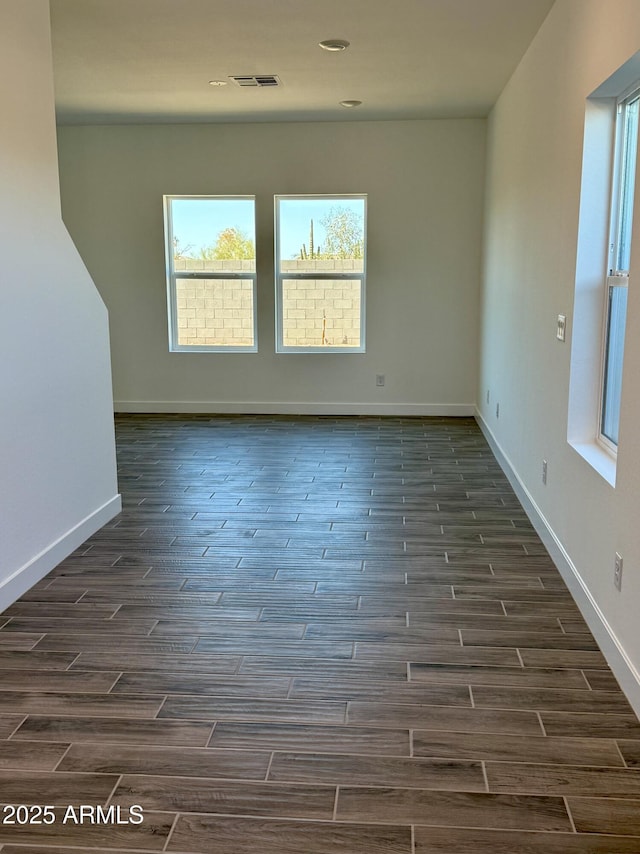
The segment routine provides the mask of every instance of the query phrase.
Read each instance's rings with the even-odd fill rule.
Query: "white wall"
[[[150,126],[62,127],[59,132],[63,217],[109,309],[113,347],[114,396],[119,410],[398,412],[471,414],[475,398],[485,124],[484,120],[436,121]],[[280,193],[368,193],[367,354],[274,354],[273,195]],[[258,299],[259,354],[172,354],[168,353],[162,213],[162,194],[256,194],[257,200]],[[386,374],[385,389],[374,387],[377,373]]]
[[[0,290],[0,484],[0,609],[10,603],[118,511],[110,383],[107,313],[62,223],[60,214],[48,5],[47,0],[0,0],[0,101],[2,116],[0,143],[0,252],[2,259]]]
[[[585,98],[640,48],[640,4],[634,0],[558,0],[491,114],[489,128],[480,371],[478,395],[481,417],[530,502],[571,585],[636,708],[640,711],[640,625],[637,618],[640,595],[640,296],[632,275],[626,345],[618,470],[615,489],[566,442],[573,309],[585,109]],[[623,592],[613,588],[614,552],[624,556]],[[568,314],[569,336],[566,344],[556,342],[556,314]],[[640,229],[636,229],[633,251],[636,269],[640,260]],[[541,485],[541,459],[548,459],[548,484]],[[485,404],[488,389],[492,402]],[[499,420],[494,412],[500,402]]]

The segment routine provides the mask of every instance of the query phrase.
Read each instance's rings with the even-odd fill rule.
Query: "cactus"
[[[299,255],[300,260],[316,260],[322,258],[320,244],[316,247],[314,243],[314,222],[312,218],[310,221],[309,240],[309,248],[307,251],[307,245],[303,242]]]

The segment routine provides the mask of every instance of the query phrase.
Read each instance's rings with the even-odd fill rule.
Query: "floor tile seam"
[[[539,830],[529,827],[512,827],[506,828],[497,824],[483,824],[479,825],[436,822],[426,823],[408,819],[399,821],[396,817],[395,821],[383,818],[339,816],[327,818],[281,814],[263,814],[234,812],[204,811],[181,809],[154,809],[150,812],[157,813],[175,813],[179,816],[209,816],[218,818],[239,819],[252,819],[258,821],[274,821],[299,822],[305,824],[343,825],[376,826],[392,828],[402,828],[413,825],[417,828],[422,827],[436,827],[453,829],[486,830],[503,830],[545,833],[571,833],[571,831],[553,830]],[[564,798],[553,798],[565,806]],[[571,822],[567,813],[567,821],[571,826]],[[485,793],[471,793],[479,796]]]
[[[179,818],[183,816],[192,816],[196,817],[209,816],[220,819],[251,820],[263,822],[277,822],[298,823],[306,825],[313,824],[322,824],[330,827],[353,826],[372,828],[382,827],[397,830],[413,827],[418,828],[439,828],[453,830],[473,830],[477,831],[498,830],[508,830],[512,832],[543,833],[554,835],[564,834],[573,837],[581,834],[575,834],[570,830],[545,830],[525,826],[505,827],[498,824],[456,824],[439,822],[423,823],[408,818],[401,821],[379,818],[337,815],[336,819],[299,816],[277,815],[265,815],[249,813],[192,812],[185,810],[179,810],[177,814]],[[171,810],[154,810],[155,813],[171,813]],[[625,835],[624,839],[640,839],[640,836],[630,836]],[[571,820],[566,813],[567,822],[571,827]],[[558,798],[558,802],[563,802],[563,798]],[[185,849],[181,849],[179,854],[183,854]],[[587,838],[587,831],[583,834]]]
[[[293,753],[308,756],[314,756],[319,755],[331,757],[338,757],[365,758],[379,760],[391,759],[395,760],[424,759],[429,759],[433,757],[412,757],[408,753],[401,753],[379,752],[381,750],[367,751],[363,749],[358,752],[340,751],[328,751],[320,752],[316,749],[306,747],[304,742],[287,746],[266,746],[259,745],[256,750],[254,743],[247,743],[241,747],[236,746],[232,747],[209,745],[199,749],[214,750],[232,750],[266,752],[271,751],[275,754],[282,753]],[[454,759],[458,762],[474,761]],[[144,747],[148,745],[143,744],[139,745],[130,745]]]
[[[619,743],[620,739],[612,739],[619,754],[624,764],[624,768],[632,768],[635,766],[630,766],[627,761],[623,753]]]
[[[234,812],[222,812],[215,810],[186,809],[182,807],[154,807],[152,812],[171,812],[176,811],[183,815],[206,815],[225,816],[239,818],[270,818],[294,821],[337,821],[336,815],[342,790],[359,789],[364,788],[385,791],[389,789],[398,790],[396,786],[363,786],[340,783],[332,785],[316,786],[311,787],[335,791],[334,804],[331,810],[333,818],[315,818],[311,816],[302,816],[288,815],[285,811],[276,815],[271,813],[262,815],[256,812],[243,814]],[[460,790],[420,789],[401,789],[412,794],[416,792],[430,792],[445,796],[449,794],[490,795],[492,794],[475,790]],[[362,820],[343,817],[339,820],[345,823],[354,823]],[[296,788],[292,783],[282,783],[280,788],[287,789]],[[378,821],[372,820],[376,824],[388,824],[383,818]]]
[[[82,844],[81,848],[77,847],[73,843],[71,847],[64,843],[58,843],[53,840],[53,844],[48,844],[45,840],[44,844],[37,844],[38,851],[49,852],[53,854],[62,850],[73,852],[98,852],[102,854],[108,850],[108,854],[156,854],[160,849],[145,847],[111,848],[97,847],[93,845]],[[28,854],[33,847],[31,843],[26,843],[17,841],[0,844],[0,851],[8,850],[10,847]],[[186,852],[180,851],[175,854],[192,854],[191,852]],[[193,854],[200,854],[202,853],[194,851]],[[163,846],[162,851],[166,850]]]
[[[552,671],[559,676],[567,672],[573,674],[582,672],[582,668],[576,667],[546,667],[509,664],[465,664],[457,662],[440,662],[418,661],[410,659],[408,663],[411,667],[415,667],[419,674],[421,666],[429,667],[474,668],[479,668],[478,676],[485,674],[494,674],[498,676],[502,670],[517,671],[512,675],[534,678],[541,673]],[[573,690],[592,693],[594,689],[587,685],[578,687],[567,688],[556,686],[541,686],[532,686],[541,690]],[[470,684],[479,687],[500,687],[499,683],[484,684],[470,679],[469,681],[461,684]],[[377,658],[373,659],[354,659],[358,661],[372,661],[390,662],[401,660]],[[428,670],[424,671],[427,675],[435,677],[441,675],[434,669],[433,673]],[[450,674],[441,674],[444,679],[447,675],[455,676],[455,670]],[[436,678],[435,684],[459,684],[445,682],[439,683]],[[517,683],[519,684],[512,687],[521,687],[521,683]],[[606,693],[618,693],[615,691],[609,691]],[[477,674],[460,674],[472,676]],[[501,687],[511,687],[505,684]],[[423,684],[431,684],[429,681]]]
[[[176,811],[170,828],[167,837],[163,846],[162,851],[165,852],[169,850],[168,846],[170,843],[175,830],[178,824],[180,817],[180,812]]]
[[[563,738],[563,736],[548,736],[544,733],[542,734],[530,732],[524,733],[515,733],[507,729],[467,729],[453,728],[449,729],[441,728],[436,728],[432,725],[424,728],[414,726],[406,729],[412,729],[417,733],[423,732],[453,735],[459,735],[482,736],[482,735],[516,737],[547,738]],[[394,730],[395,731],[405,731],[401,728],[397,729],[378,724],[367,722],[360,722],[350,721],[348,726],[354,728],[369,728],[384,731]],[[296,748],[294,752],[314,752]],[[230,723],[228,721],[220,723]]]
[[[568,801],[568,797],[564,796],[563,798],[565,809],[569,818],[570,823],[574,833],[578,833],[573,815]]]
[[[340,785],[336,785],[335,790],[334,801],[332,815],[332,820],[334,823],[337,819],[338,801],[339,801]]]
[[[488,793],[494,795],[503,795],[521,797],[559,797],[564,799],[569,798],[581,798],[596,799],[604,801],[619,800],[631,802],[640,806],[640,792],[635,795],[624,796],[619,792],[615,792],[609,793],[601,791],[562,791],[560,786],[558,791],[553,791],[521,788],[516,785],[512,787],[500,789],[495,789],[489,780]]]
[[[207,738],[204,745],[202,745],[202,748],[207,750],[212,747],[211,742],[215,735],[217,727],[218,722],[214,721],[212,725]]]
[[[590,691],[598,690],[599,689],[594,689],[585,671],[585,668],[580,668],[580,671],[584,679],[587,686]],[[611,693],[619,693],[615,691]],[[586,668],[587,670],[590,668]]]
[[[116,778],[116,783],[110,791],[110,798],[122,775],[120,772],[108,772],[58,769],[51,771],[46,771],[42,769],[4,769],[3,767],[2,771],[16,771],[16,777],[10,782],[19,784],[21,775],[28,775],[30,781],[36,783],[38,776],[44,779],[47,778],[54,784],[64,778],[71,782],[75,782],[73,778]],[[60,806],[61,804],[54,803],[53,806]],[[105,805],[109,798],[104,801]],[[54,799],[58,795],[53,795]]]
[[[481,764],[482,772],[484,785],[485,787],[485,792],[490,792],[487,770],[486,765],[486,761],[482,759]]]
[[[29,716],[28,714],[23,714],[22,718],[20,713],[16,713],[16,717],[21,717],[21,720],[19,722],[11,732],[7,735],[1,740],[8,742],[15,736],[18,731],[26,721]],[[19,742],[19,739],[14,740]]]
[[[118,774],[118,777],[108,797],[105,802],[105,806],[108,807],[113,798],[115,793],[122,783],[123,774]]]
[[[482,748],[478,748],[482,755],[474,756],[469,755],[463,756],[447,753],[434,753],[414,754],[409,756],[385,754],[384,758],[425,760],[429,762],[451,762],[463,764],[474,763],[512,764],[542,766],[560,770],[570,767],[579,770],[587,770],[640,771],[640,769],[617,765],[592,765],[576,764],[569,761],[559,762],[540,762],[533,759],[497,758],[487,757]],[[354,753],[347,750],[339,752],[330,752],[322,749],[308,750],[293,748],[276,747],[271,750],[274,756],[303,753],[309,755],[329,758],[362,756],[362,753]],[[491,733],[422,729],[415,727],[410,730],[411,735],[434,734],[438,737],[449,734],[458,735],[480,736],[487,735],[499,736],[501,733]],[[572,738],[534,735],[530,734],[522,736],[504,733],[510,737],[546,741],[558,738],[563,741],[579,741],[612,742],[612,739],[580,737],[576,739]],[[232,748],[246,753],[248,749]],[[223,751],[229,748],[218,748]]]
[[[284,790],[296,794],[302,792],[324,794],[335,789],[344,783],[291,780],[281,780],[234,777],[213,777],[186,775],[171,775],[140,771],[132,772],[126,771],[119,775],[119,779],[110,796],[112,799],[117,793],[117,788],[126,787],[124,780],[128,778],[149,778],[161,786],[165,781],[173,783],[183,782],[187,787],[192,783],[194,788],[201,784],[211,784],[211,788],[227,789],[232,793],[242,796],[262,787],[262,791],[270,789],[275,791]],[[156,812],[175,811],[173,807],[153,807]],[[200,813],[198,812],[210,813],[210,810],[189,810],[179,809],[180,812]],[[371,788],[385,789],[390,787],[380,784]],[[442,791],[438,789],[424,789],[424,791]],[[351,787],[358,787],[358,784],[347,784]],[[134,779],[130,784],[133,785],[138,781]],[[145,793],[140,792],[140,798]],[[473,794],[473,789],[468,791]],[[126,791],[122,794],[127,795]]]
[[[16,632],[16,634],[36,634],[40,636],[37,639],[31,642],[32,644],[29,648],[25,649],[21,647],[12,650],[9,644],[0,646],[0,651],[15,652],[29,652],[36,651],[35,648],[43,639],[46,635],[46,633],[34,632],[33,633],[27,632]],[[4,623],[0,624],[0,628],[2,628],[10,621],[8,620]],[[5,638],[7,634],[11,634],[11,632],[3,632]]]
[[[626,766],[594,763],[590,764],[577,764],[571,761],[555,762],[532,759],[504,758],[494,758],[485,756],[481,759],[474,760],[484,762],[488,765],[502,766],[507,765],[525,765],[552,771],[569,771],[574,770],[578,772],[602,771],[627,772],[638,772],[638,778],[640,782],[640,768],[630,768]],[[612,747],[615,740],[610,738],[591,738],[583,736],[574,738],[569,737],[539,736],[522,736],[527,739],[552,740],[559,739],[564,742],[574,740],[579,741],[606,742],[603,746]],[[637,797],[640,798],[640,791]]]
[[[66,748],[56,763],[51,771],[53,773],[59,770],[63,770],[65,769],[60,769],[60,765],[68,755],[74,743],[69,742]],[[92,772],[95,773],[100,773],[98,772]],[[16,741],[15,743],[20,743]],[[60,745],[64,744],[64,742]]]
[[[364,828],[384,827],[390,830],[404,830],[408,825],[389,822],[372,822],[360,820],[341,820],[315,818],[278,816],[270,815],[236,814],[201,813],[197,814],[180,811],[176,813],[178,821],[182,816],[193,815],[209,815],[215,818],[234,820],[238,819],[259,822],[282,823],[307,825],[312,824],[320,824],[328,827],[353,826]],[[181,848],[177,854],[191,854],[188,849]],[[124,854],[137,849],[123,849]],[[169,851],[168,840],[163,851]],[[193,854],[201,854],[201,849],[196,849]],[[142,849],[146,853],[150,849]],[[119,849],[113,853],[119,854]]]
[[[539,725],[541,728],[542,732],[545,737],[549,735],[548,734],[542,718],[542,714],[539,710],[536,714],[538,721]]]
[[[292,697],[241,695],[215,693],[211,694],[194,693],[186,691],[178,693],[162,691],[147,695],[143,692],[137,692],[130,694],[125,693],[105,696],[132,697],[162,697],[163,701],[172,700],[187,700],[207,702],[230,701],[239,703],[250,702],[259,702],[289,705],[297,704],[301,705],[322,705],[340,706],[352,701],[339,698],[325,697]]]
[[[282,677],[288,679],[288,684],[285,699],[289,700],[290,699],[296,699],[291,696],[294,686],[295,677],[291,675],[287,677]],[[269,676],[264,678],[270,678]],[[253,677],[248,677],[251,678]]]
[[[181,720],[149,718],[151,719],[130,718],[126,719],[112,717],[70,715],[48,715],[28,714],[23,719],[17,729],[4,739],[0,740],[12,744],[20,744],[24,742],[41,742],[49,745],[60,744],[104,746],[109,745],[124,747],[137,747],[141,748],[156,747],[185,750],[192,749],[207,749],[208,744],[193,745],[168,742],[152,743],[144,739],[139,741],[113,739],[93,741],[89,739],[85,740],[80,740],[69,737],[56,739],[57,732],[51,733],[48,739],[34,737],[38,733],[29,733],[27,738],[15,737],[22,725],[30,719],[49,719],[71,721],[78,719],[107,721],[111,723],[115,721],[121,721],[127,724],[138,724],[154,723],[186,725],[206,723],[211,727],[207,741],[211,737],[217,721]],[[220,748],[223,749],[240,750],[252,748]]]
[[[74,654],[74,658],[71,660],[65,668],[60,668],[58,672],[70,672],[72,667],[78,660],[80,658],[81,652],[73,654],[75,652],[70,650],[69,655]]]
[[[400,706],[404,709],[414,710],[423,709],[441,709],[464,710],[473,710],[475,707],[470,703],[437,703],[399,702],[393,699],[385,700],[361,698],[357,697],[345,700],[338,700],[337,702],[345,702],[349,707],[354,703],[384,707],[389,706]],[[303,700],[310,700],[315,698],[293,698]],[[446,687],[467,687],[454,685]],[[325,702],[335,702],[329,698]],[[419,684],[417,683],[399,683],[402,684]],[[320,699],[316,702],[322,702]]]
[[[316,756],[329,759],[368,757],[383,760],[400,760],[405,761],[416,760],[415,765],[421,765],[425,763],[451,763],[464,766],[471,764],[478,765],[485,760],[481,757],[462,757],[446,754],[409,755],[399,754],[388,754],[351,752],[347,749],[339,752],[329,752],[325,750],[276,747],[271,749],[273,759],[292,754],[310,756]],[[411,730],[411,734],[415,732],[433,732],[429,730]],[[627,770],[618,766],[609,766],[616,770]],[[233,748],[247,753],[249,749]],[[518,764],[536,764],[523,762]],[[227,750],[227,748],[217,748],[221,750]],[[507,763],[512,760],[503,760]],[[215,748],[207,748],[208,751]],[[269,752],[266,750],[258,752]]]
[[[534,647],[528,647],[514,642],[510,648],[519,648],[528,651],[534,650],[540,652],[552,650],[558,652],[564,651],[585,652],[599,652],[600,650],[595,641],[586,649],[581,646],[580,637],[587,641],[592,639],[585,637],[586,633],[580,632],[567,634],[560,631],[543,630],[537,631],[527,628],[513,629],[491,629],[464,627],[460,627],[459,632],[483,632],[493,636],[498,635],[500,639],[514,635],[529,634],[557,641],[563,641],[568,640],[573,641],[578,645],[574,647],[570,646],[557,648],[548,646]],[[472,647],[479,646],[500,647],[500,644],[482,643],[464,643],[464,636],[462,637],[462,645]],[[440,626],[437,628],[444,628],[448,626]],[[424,629],[426,627],[415,627]]]
[[[479,711],[522,712],[530,714],[539,714],[543,715],[549,713],[567,715],[579,715],[581,714],[590,715],[594,714],[608,716],[626,716],[635,718],[634,714],[631,710],[627,711],[611,711],[601,710],[596,707],[586,711],[580,711],[569,708],[539,707],[530,707],[495,705],[485,705],[479,704],[476,697],[474,710]],[[575,691],[577,695],[589,696],[592,692],[585,691],[584,689],[557,689]],[[520,691],[518,690],[539,690],[516,687],[508,690]],[[495,686],[475,686],[483,688]],[[451,708],[464,708],[457,706],[451,706]],[[553,689],[538,689],[541,690],[555,690]]]
[[[167,702],[169,695],[165,693],[161,702],[158,708],[152,718],[152,720],[165,720],[160,717],[160,713],[165,706]]]
[[[217,723],[260,724],[294,724],[305,725],[302,720],[287,720],[277,716],[269,717],[243,717],[239,716],[227,717],[214,716],[208,717],[183,717],[167,715],[162,717],[146,719],[132,718],[127,720],[156,720],[164,722],[201,723],[213,724]],[[327,719],[315,720],[307,715],[304,720],[310,725],[332,727],[355,724],[344,723],[344,709],[337,709],[335,714],[340,716],[339,720],[326,721]]]
[[[250,748],[223,748],[187,745],[170,745],[123,742],[72,742],[67,747],[64,755],[60,761],[65,759],[72,748],[81,749],[86,748],[90,750],[111,747],[125,747],[133,751],[148,748],[153,748],[161,752],[172,751],[179,751],[184,754],[195,753],[204,754],[199,758],[206,758],[235,761],[235,757],[217,757],[216,754],[247,754],[253,757],[263,758],[270,757],[279,752],[284,753],[297,751],[277,751],[267,748],[255,750]],[[100,774],[107,774],[120,773],[124,776],[160,776],[169,778],[182,777],[189,779],[209,779],[221,781],[261,782],[261,778],[255,776],[230,776],[226,774],[222,776],[208,776],[195,774],[175,773],[161,773],[146,769],[115,772],[80,769],[56,769],[54,771]]]
[[[2,711],[2,714],[24,714],[28,717],[50,717],[48,716],[60,717],[79,718],[77,717],[96,718],[104,717],[111,719],[121,719],[129,722],[134,721],[155,720],[157,713],[149,714],[126,714],[126,711],[115,714],[101,714],[104,710],[100,709],[93,713],[82,710],[76,713],[70,712],[54,713],[30,712],[19,709],[13,711],[7,709]],[[110,697],[126,696],[124,695],[99,694],[101,695],[88,695],[86,696]],[[78,698],[78,693],[76,692],[71,694],[70,699],[72,700]],[[146,695],[138,695],[143,701]],[[166,694],[164,698],[159,708],[162,707]]]

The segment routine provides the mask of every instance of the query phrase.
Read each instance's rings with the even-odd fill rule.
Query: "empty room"
[[[144,854],[640,854],[640,304],[635,279],[640,251],[640,194],[635,193],[640,94],[640,6],[636,0],[150,0],[0,0],[1,151],[0,235],[5,263],[0,290],[3,355],[0,373],[0,854]]]

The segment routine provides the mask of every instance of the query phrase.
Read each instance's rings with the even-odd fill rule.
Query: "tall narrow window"
[[[277,352],[338,352],[342,353],[365,352],[364,324],[366,236],[366,196],[339,195],[335,196],[276,196],[276,256]]]
[[[610,262],[607,280],[607,303],[602,398],[600,425],[600,439],[613,450],[617,449],[619,424],[624,346],[631,249],[632,224],[638,144],[638,123],[640,96],[640,89],[636,88],[634,92],[619,101],[616,128],[616,154],[614,164],[610,250]]]
[[[255,352],[257,348],[255,303],[256,299],[255,204],[254,197],[207,197],[165,196],[165,233],[167,266],[170,351],[183,352]]]

